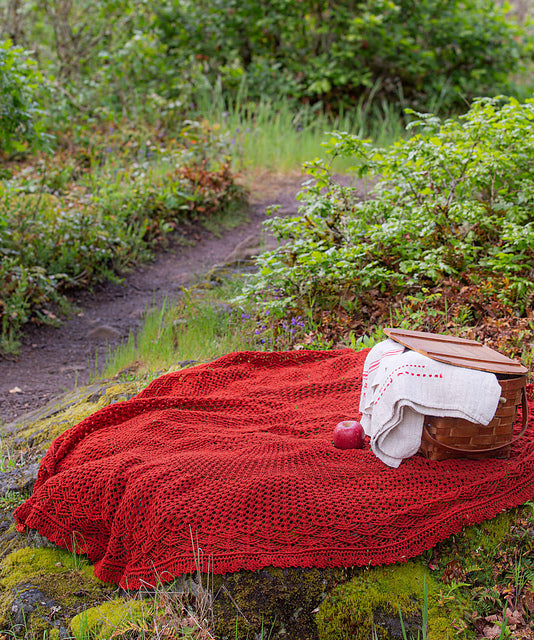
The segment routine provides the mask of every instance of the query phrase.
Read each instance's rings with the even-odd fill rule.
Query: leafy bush
[[[370,197],[362,197],[356,187],[343,188],[333,184],[323,163],[317,162],[309,167],[318,180],[302,196],[305,202],[298,217],[273,219],[269,224],[277,236],[288,241],[282,247],[259,258],[260,272],[249,285],[247,296],[262,301],[268,291],[267,307],[280,310],[319,311],[344,307],[356,312],[379,296],[393,296],[400,292],[419,294],[448,279],[467,285],[475,283],[488,294],[495,294],[519,315],[524,314],[534,301],[534,99],[521,104],[515,99],[487,99],[478,99],[468,113],[456,119],[442,121],[432,116],[417,113],[411,127],[420,132],[386,150],[373,148],[369,142],[345,133],[332,133],[328,147],[333,154],[350,155],[353,159],[355,176],[370,181],[374,186]]]
[[[71,125],[73,118],[105,119],[117,113],[138,119],[182,114],[191,83],[196,80],[195,71],[198,64],[191,64],[187,72],[166,67],[165,49],[153,27],[154,15],[151,3],[141,0],[55,0],[51,2],[22,3],[15,11],[6,11],[3,16],[3,32],[16,34],[17,42],[28,49],[35,50],[40,68],[47,80],[49,92],[43,97],[44,106],[53,126]],[[169,92],[175,97],[171,100],[166,99]]]
[[[444,105],[464,104],[475,96],[489,95],[508,90],[509,74],[517,72],[521,60],[530,57],[530,47],[524,30],[510,21],[503,8],[491,0],[446,1],[438,0],[364,0],[359,2],[323,0],[278,0],[266,4],[255,0],[205,0],[196,3],[168,0],[158,8],[156,25],[167,48],[169,61],[178,70],[186,52],[195,54],[212,84],[218,77],[231,95],[245,78],[251,99],[272,95],[282,95],[311,100],[321,99],[335,106],[353,106],[355,98],[370,100],[378,94],[401,104],[427,106],[431,100]]]
[[[39,63],[54,93],[45,106],[59,125],[69,116],[106,119],[118,113],[135,119],[144,118],[170,127],[221,86],[226,100],[250,106],[261,97],[276,101],[283,97],[306,103],[321,104],[336,112],[383,101],[417,108],[462,107],[474,97],[509,91],[510,76],[517,76],[530,57],[532,49],[528,32],[506,15],[506,8],[491,0],[361,0],[355,3],[351,0],[274,0],[267,3],[256,0],[165,0],[157,4],[140,0],[79,0],[58,0],[28,4],[23,11],[6,13],[5,32],[15,32],[26,48],[37,48]]]
[[[24,142],[35,144],[44,142],[46,138],[40,127],[39,119],[41,114],[36,97],[37,90],[42,86],[43,78],[34,61],[30,58],[29,53],[20,47],[14,47],[9,39],[0,42],[0,151],[10,152],[24,149]]]
[[[4,258],[0,261],[0,318],[1,322],[0,331],[0,351],[13,354],[18,348],[18,336],[20,327],[27,322],[34,313],[41,314],[44,306],[52,300],[57,301],[56,283],[56,278],[47,275],[44,269],[40,267],[27,267],[23,265],[14,257]]]

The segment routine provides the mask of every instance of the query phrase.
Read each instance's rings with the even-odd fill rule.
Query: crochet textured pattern
[[[467,525],[479,522],[534,497],[534,422],[531,408],[527,434],[514,445],[509,459],[430,461],[418,455],[404,461],[397,470],[383,465],[369,449],[339,450],[332,446],[332,430],[339,421],[357,418],[364,359],[368,351],[235,352],[206,364],[159,377],[133,399],[103,408],[57,437],[44,457],[33,494],[14,514],[19,531],[30,526],[58,545],[89,555],[98,578],[133,589],[195,570],[195,553],[201,558],[201,569],[220,573],[265,567],[325,567],[392,563],[414,557]]]

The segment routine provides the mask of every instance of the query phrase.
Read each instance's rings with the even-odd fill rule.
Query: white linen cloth
[[[439,362],[408,349],[390,338],[374,346],[366,357],[362,379],[362,392],[360,400],[361,424],[371,441],[371,447],[376,456],[389,466],[397,468],[403,460],[415,454],[420,447],[424,415],[448,417],[457,417],[485,425],[489,423],[494,416],[502,391],[495,375],[491,373],[455,366]]]

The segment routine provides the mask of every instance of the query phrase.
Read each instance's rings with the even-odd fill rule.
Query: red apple
[[[340,449],[346,449],[363,448],[365,440],[365,434],[362,426],[358,421],[348,420],[337,424],[333,432],[333,445]]]

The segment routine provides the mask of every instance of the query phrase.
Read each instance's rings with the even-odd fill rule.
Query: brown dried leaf
[[[525,623],[522,613],[517,609],[513,609],[507,608],[506,613],[507,622],[508,626],[512,626],[521,625]]]
[[[522,602],[524,609],[531,613],[534,613],[534,589],[531,583],[529,581],[523,590]]]
[[[483,637],[489,639],[494,639],[499,638],[499,637],[501,633],[501,627],[498,625],[491,625],[493,626],[488,626],[484,628],[483,633]]]
[[[461,582],[465,581],[466,575],[465,571],[457,560],[451,560],[446,566],[442,577],[442,581],[446,583],[455,582]]]
[[[499,622],[503,619],[499,616],[494,614],[491,615],[484,618],[487,622]]]

